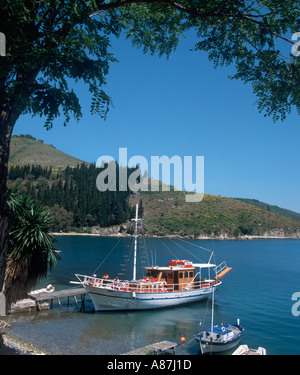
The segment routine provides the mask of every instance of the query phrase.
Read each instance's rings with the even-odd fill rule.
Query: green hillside
[[[54,146],[45,143],[41,140],[38,140],[30,135],[20,135],[22,136],[13,135],[11,139],[9,165],[28,165],[26,164],[46,166],[59,167],[64,168],[68,166],[77,166],[77,164],[85,163],[85,162],[56,149]]]
[[[42,204],[50,207],[56,222],[55,231],[82,228],[87,231],[97,230],[102,227],[115,226],[114,231],[118,231],[121,224],[126,224],[127,231],[131,231],[129,218],[132,214],[132,210],[136,202],[142,201],[144,218],[144,229],[148,235],[166,236],[170,235],[200,237],[236,238],[246,236],[300,237],[300,214],[274,206],[254,200],[229,198],[205,194],[202,202],[192,203],[185,202],[185,192],[177,191],[142,192],[138,193],[126,192],[109,192],[101,193],[96,188],[95,182],[99,170],[94,166],[64,153],[29,135],[23,136],[13,136],[11,145],[10,168],[8,186],[12,189],[16,182],[21,183],[21,187]]]
[[[279,214],[284,216],[289,217],[295,220],[300,221],[300,213],[299,213],[273,205],[254,199],[240,198],[233,198],[243,202],[248,203],[271,212]]]
[[[142,198],[144,213],[144,228],[147,233],[160,236],[169,235],[200,237],[206,236],[223,238],[228,237],[253,236],[300,237],[300,222],[241,201],[235,199],[206,194],[201,202],[193,203],[185,203],[185,192],[172,191],[168,192],[143,192],[131,198],[133,204]]]

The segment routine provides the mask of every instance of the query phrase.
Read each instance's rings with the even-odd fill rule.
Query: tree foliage
[[[9,175],[10,185],[14,186],[17,183],[21,183],[24,190],[29,195],[38,203],[49,207],[55,222],[50,225],[52,231],[68,231],[70,226],[78,228],[86,227],[99,226],[103,227],[121,224],[130,219],[132,214],[129,202],[130,190],[124,191],[119,191],[119,168],[117,163],[116,168],[116,177],[117,191],[108,191],[100,192],[95,183],[97,176],[104,168],[99,168],[92,164],[91,165],[81,164],[74,168],[68,167],[61,171],[53,171],[49,168],[34,165],[14,166],[10,168]],[[134,172],[137,168],[127,168],[127,176]]]
[[[49,234],[49,230],[51,223],[51,216],[49,211],[39,204],[35,203],[32,198],[25,193],[19,193],[16,188],[11,194],[9,202],[8,202],[11,209],[14,214],[14,220],[10,236],[11,243],[10,248],[9,255],[18,260],[22,259],[25,264],[37,265],[39,277],[46,276],[48,268],[51,268],[56,265],[59,257],[54,248],[55,240],[53,236]]]
[[[11,228],[9,246],[7,267],[5,277],[3,290],[6,297],[7,305],[10,306],[12,302],[24,297],[31,288],[36,285],[38,280],[46,276],[49,269],[56,265],[60,258],[58,254],[55,250],[55,240],[53,236],[49,234],[51,219],[50,213],[40,205],[34,202],[26,193],[22,193],[16,188],[11,194],[8,204],[13,213],[14,217],[13,223]]]
[[[51,128],[56,117],[63,114],[65,125],[73,115],[78,121],[82,115],[81,105],[71,83],[80,80],[87,84],[92,97],[91,104],[91,112],[106,117],[112,101],[108,94],[103,90],[110,64],[116,60],[110,50],[111,36],[119,37],[122,33],[145,52],[155,53],[169,56],[176,48],[181,37],[189,31],[195,32],[198,40],[195,46],[190,46],[196,51],[206,51],[215,66],[234,64],[236,72],[231,78],[239,79],[246,83],[250,82],[257,97],[258,108],[266,115],[273,116],[274,120],[283,119],[293,106],[299,107],[299,60],[291,54],[292,43],[291,38],[292,34],[300,30],[299,11],[299,1],[283,0],[268,1],[188,0],[116,0],[106,1],[96,0],[67,0],[63,1],[53,0],[36,1],[22,0],[1,0],[0,26],[7,38],[7,55],[1,58],[0,78],[2,104],[13,101],[14,107],[22,113],[29,113],[46,117],[45,127]]]
[[[14,126],[21,114],[28,113],[46,118],[45,127],[50,130],[55,118],[62,116],[65,126],[73,116],[78,121],[82,116],[82,108],[76,91],[79,80],[88,86],[91,96],[91,112],[105,118],[113,101],[104,89],[110,65],[116,60],[111,51],[112,37],[118,37],[122,34],[131,39],[133,44],[149,53],[168,56],[176,49],[181,37],[194,32],[197,38],[196,44],[190,47],[197,52],[205,51],[215,66],[232,64],[236,72],[230,77],[252,85],[257,100],[258,110],[275,120],[284,119],[294,106],[300,110],[300,87],[298,83],[300,78],[299,57],[291,54],[291,49],[294,45],[291,36],[300,30],[299,1],[283,0],[139,0],[0,0],[0,32],[6,35],[6,56],[0,56],[0,258],[0,289],[3,284],[7,256],[10,213],[7,205],[8,193],[6,183],[8,170],[9,147]]]

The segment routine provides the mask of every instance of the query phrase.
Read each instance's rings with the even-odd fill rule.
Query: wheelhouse
[[[217,282],[216,278],[212,278],[210,274],[210,268],[216,266],[213,264],[194,264],[191,262],[184,260],[173,260],[169,262],[169,267],[146,267],[146,275],[145,280],[151,283],[156,282],[163,283],[168,291],[183,291],[207,287],[212,283]],[[203,271],[204,267],[207,271],[205,274]]]
[[[178,291],[186,290],[188,284],[190,285],[190,289],[194,289],[195,268],[183,269],[179,267],[152,267],[146,269],[146,280],[150,282],[160,282],[166,285],[167,290],[171,290]]]

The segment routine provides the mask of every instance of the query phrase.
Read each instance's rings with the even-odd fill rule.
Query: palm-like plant
[[[7,308],[18,299],[23,298],[30,289],[35,286],[40,279],[46,277],[48,270],[55,266],[60,258],[54,247],[55,241],[54,237],[49,233],[51,222],[51,216],[48,210],[44,209],[41,205],[35,203],[31,197],[24,193],[19,193],[16,188],[11,194],[9,202],[9,206],[13,216],[13,224],[9,239],[9,251],[3,291],[6,296],[6,300]]]

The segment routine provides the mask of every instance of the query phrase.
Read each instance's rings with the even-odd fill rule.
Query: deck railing
[[[227,268],[227,265],[225,261],[223,261],[223,262],[219,264],[219,265],[214,268],[214,270],[217,276],[219,274]]]
[[[157,282],[146,281],[145,279],[133,281],[125,280],[117,280],[110,279],[106,280],[101,278],[93,277],[82,275],[76,275],[82,281],[83,285],[87,285],[92,286],[97,288],[119,290],[117,291],[136,292],[152,293],[167,292],[174,292],[208,288],[220,284],[220,280],[216,278],[212,279],[205,279],[197,281],[194,280],[190,282],[184,283],[173,284],[169,284],[165,281],[155,281]]]

